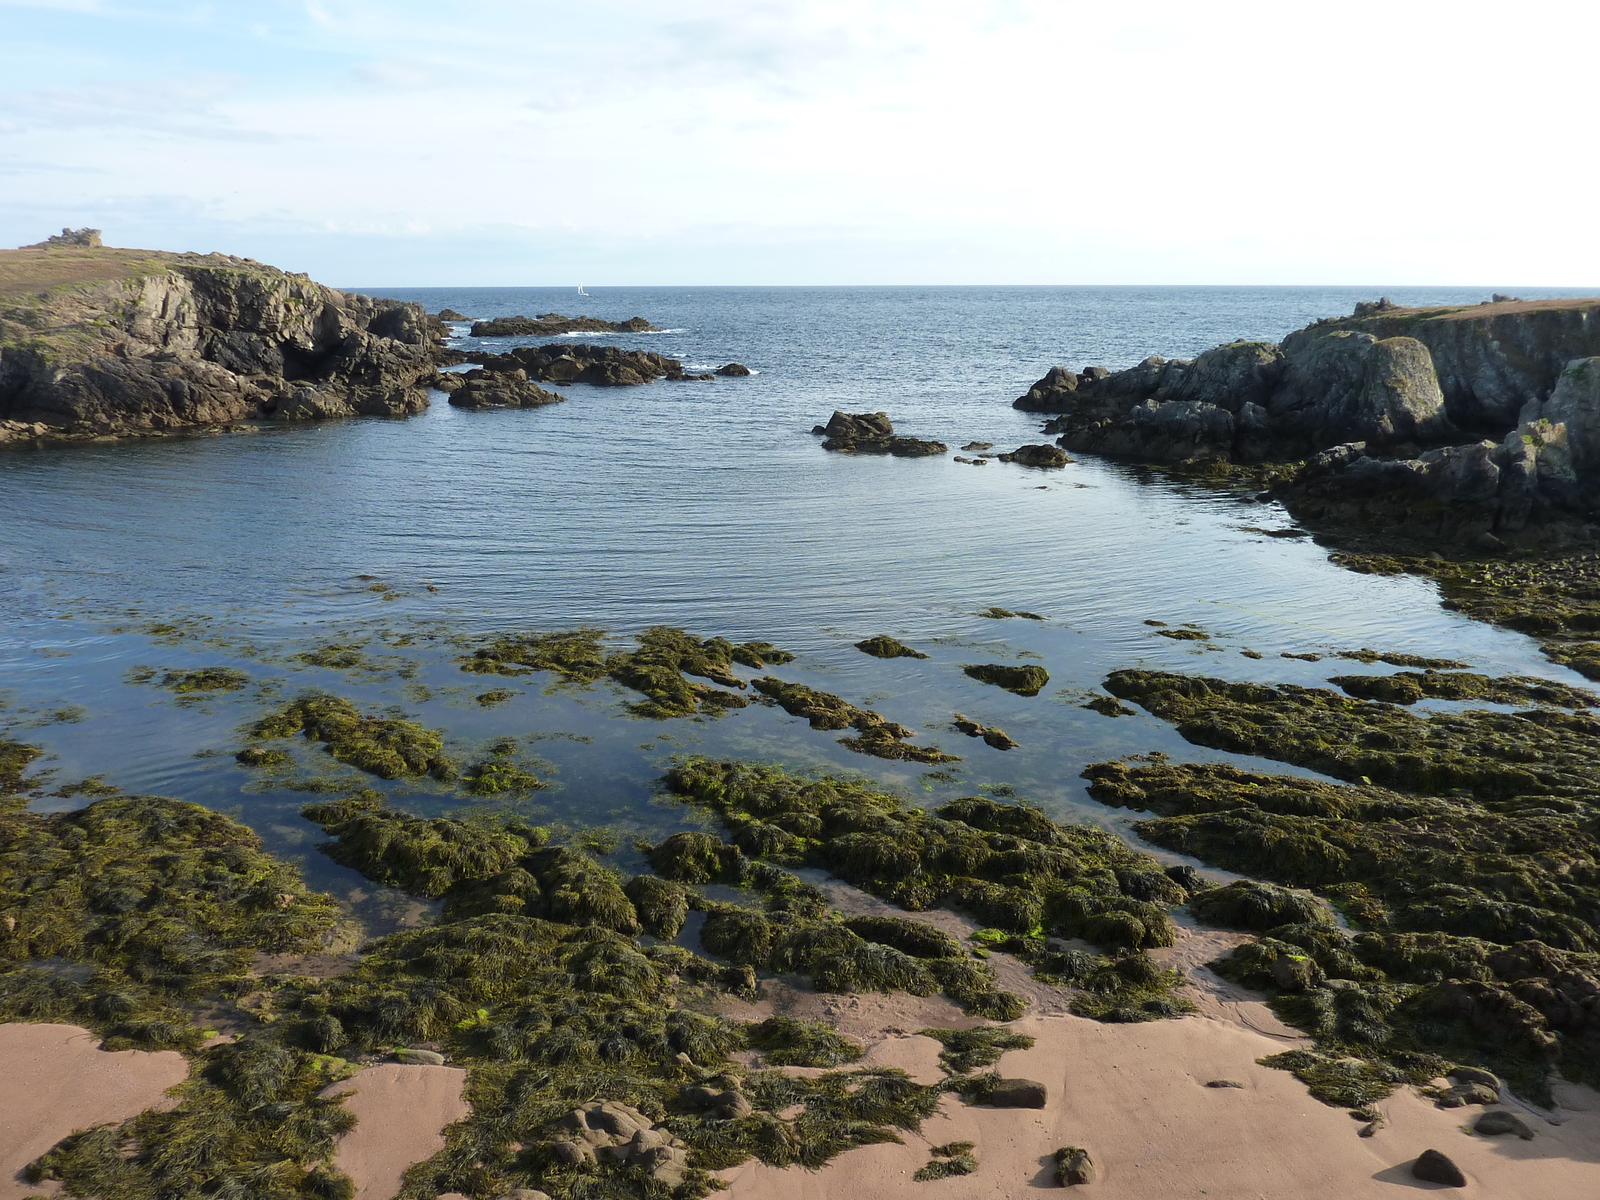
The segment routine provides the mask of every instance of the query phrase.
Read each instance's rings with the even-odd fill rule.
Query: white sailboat
[[[581,296],[589,296],[589,294],[585,291],[581,281],[577,289],[577,294]]]

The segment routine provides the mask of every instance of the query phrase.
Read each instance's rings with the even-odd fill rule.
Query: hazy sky
[[[277,0],[206,4],[137,0],[0,0],[0,246],[37,240],[65,224],[102,226],[111,244],[239,252],[344,285],[754,283],[1436,283],[1572,286],[1600,285],[1595,85],[1600,6],[1587,2],[1141,0],[1089,4],[1066,0],[774,0],[563,0]]]

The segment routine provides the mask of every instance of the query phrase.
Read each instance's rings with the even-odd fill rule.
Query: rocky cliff
[[[347,294],[245,258],[105,248],[74,235],[18,250],[0,251],[0,442],[158,432],[260,419],[289,421],[360,415],[405,416],[428,405],[425,382],[448,355],[420,305]]]
[[[1127,371],[1053,369],[1014,403],[1020,410],[1058,414],[1044,426],[1069,449],[1171,464],[1307,462],[1282,489],[1286,500],[1308,519],[1351,523],[1414,537],[1481,545],[1593,541],[1600,516],[1600,298],[1524,302],[1498,298],[1478,306],[1410,309],[1381,302],[1359,305],[1353,317],[1322,321],[1289,335],[1279,344],[1238,342],[1214,348],[1191,360],[1148,359]]]

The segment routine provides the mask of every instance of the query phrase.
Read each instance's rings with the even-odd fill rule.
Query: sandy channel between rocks
[[[393,1200],[405,1169],[434,1155],[445,1146],[444,1127],[467,1117],[470,1109],[462,1094],[468,1072],[457,1067],[391,1064],[369,1066],[321,1093],[326,1096],[350,1093],[344,1106],[358,1118],[357,1126],[337,1142],[333,1164],[356,1183],[356,1200]]]
[[[1465,1131],[1482,1108],[1444,1110],[1407,1088],[1378,1104],[1386,1124],[1367,1140],[1346,1110],[1322,1105],[1289,1073],[1258,1066],[1256,1058],[1283,1050],[1285,1041],[1214,1015],[1131,1025],[1106,1025],[1065,1014],[1018,1019],[1011,1027],[1036,1039],[1034,1048],[1006,1053],[995,1070],[1046,1083],[1050,1098],[1042,1111],[967,1107],[952,1095],[906,1144],[873,1146],[847,1152],[816,1173],[752,1163],[722,1173],[730,1200],[953,1199],[1014,1196],[1042,1188],[1056,1189],[1052,1155],[1059,1146],[1084,1146],[1095,1160],[1098,1178],[1079,1193],[1088,1200],[1330,1200],[1403,1196],[1418,1189],[1507,1200],[1589,1200],[1600,1195],[1600,1093],[1573,1085],[1557,1085],[1563,1123],[1553,1126],[1529,1111],[1521,1113],[1537,1133],[1533,1141],[1482,1137]],[[938,1080],[938,1042],[903,1030],[879,1034],[861,1065],[900,1066],[924,1083]],[[979,1168],[973,1175],[916,1183],[911,1176],[929,1161],[929,1146],[960,1140],[975,1141]],[[1449,1155],[1469,1178],[1466,1189],[1441,1188],[1412,1178],[1410,1163],[1428,1147]],[[871,999],[856,997],[850,1020],[859,1036]],[[1243,1082],[1244,1088],[1207,1088],[1208,1080]],[[891,1025],[908,1015],[891,1004]]]
[[[25,1166],[69,1134],[101,1124],[118,1123],[148,1108],[170,1109],[177,1101],[165,1093],[188,1077],[189,1063],[178,1051],[101,1051],[99,1038],[84,1028],[62,1024],[0,1023],[0,1200],[20,1200],[28,1195],[55,1194],[58,1184],[28,1185],[19,1175]]]

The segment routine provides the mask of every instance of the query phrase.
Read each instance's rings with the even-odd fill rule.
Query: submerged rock
[[[980,738],[991,747],[1000,750],[1007,750],[1018,747],[1018,743],[1011,738],[1002,730],[996,727],[988,727],[956,712],[952,722],[959,731],[971,737]]]

